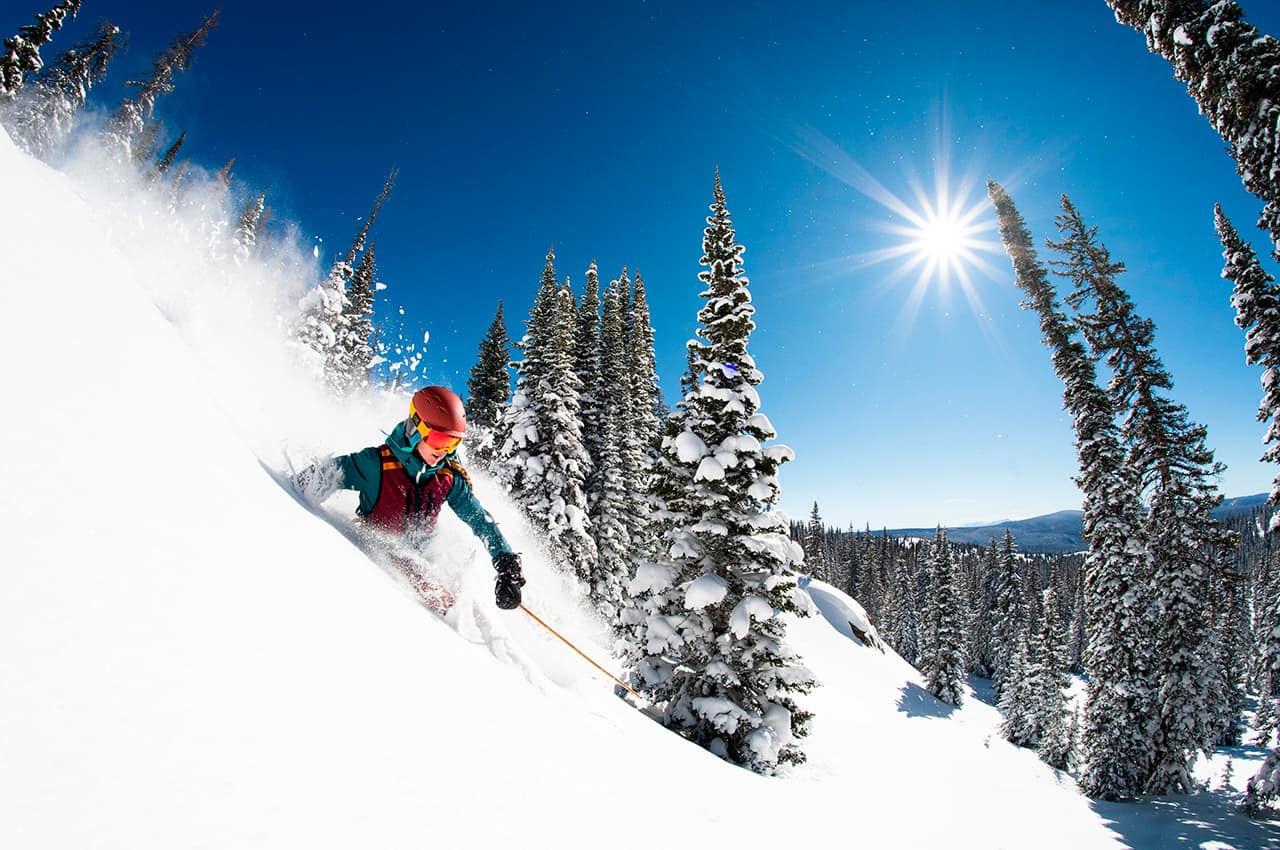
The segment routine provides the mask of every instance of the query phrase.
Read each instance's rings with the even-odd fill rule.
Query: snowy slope
[[[59,174],[25,157],[0,132],[0,172],[8,200],[0,209],[6,263],[6,327],[0,338],[1,439],[8,450],[0,529],[0,848],[31,848],[664,847],[805,845],[852,833],[863,847],[1099,848],[1125,845],[1069,781],[997,738],[995,710],[975,700],[951,712],[927,695],[909,665],[854,638],[850,624],[866,627],[856,603],[817,581],[807,586],[819,615],[793,622],[791,638],[824,685],[807,700],[817,718],[805,748],[811,760],[784,778],[765,779],[725,764],[670,734],[614,696],[609,682],[519,613],[493,608],[488,561],[460,522],[446,521],[431,558],[460,589],[458,612],[446,622],[422,609],[329,523],[352,507],[338,497],[323,516],[301,507],[269,474],[315,454],[370,445],[402,412],[400,399],[377,399],[338,408],[311,390],[306,371],[280,343],[272,305],[317,277],[304,258],[268,267],[211,254],[227,203],[210,193],[205,210],[175,218],[145,191],[86,175],[110,170],[96,162]],[[527,559],[527,604],[607,666],[606,633],[539,554],[536,541],[492,483],[480,478],[476,490]]]

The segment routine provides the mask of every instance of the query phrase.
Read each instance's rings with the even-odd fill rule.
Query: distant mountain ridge
[[[1001,539],[1007,529],[1013,534],[1019,551],[1052,554],[1060,554],[1082,551],[1087,548],[1082,536],[1082,510],[1063,510],[1057,512],[1025,519],[985,525],[948,528],[948,539],[953,542],[980,545],[986,545],[992,536]],[[1225,499],[1214,512],[1215,517],[1220,518],[1250,510],[1266,502],[1269,494],[1262,493]],[[936,528],[895,528],[887,531],[891,537],[914,537],[933,538]]]

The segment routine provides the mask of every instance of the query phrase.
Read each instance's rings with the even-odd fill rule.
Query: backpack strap
[[[461,477],[469,487],[472,487],[472,482],[468,472],[462,464],[455,458],[451,458],[445,463],[445,468],[449,470],[457,476]]]

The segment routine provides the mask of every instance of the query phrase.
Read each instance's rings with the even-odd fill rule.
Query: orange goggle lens
[[[415,412],[412,418],[421,442],[425,443],[428,449],[435,453],[449,453],[458,447],[463,437],[432,429]]]

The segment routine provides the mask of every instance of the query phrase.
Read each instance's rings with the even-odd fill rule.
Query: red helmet
[[[439,386],[428,386],[417,391],[412,398],[410,409],[411,417],[415,414],[433,430],[459,437],[464,437],[466,430],[466,415],[462,400],[452,390]]]

